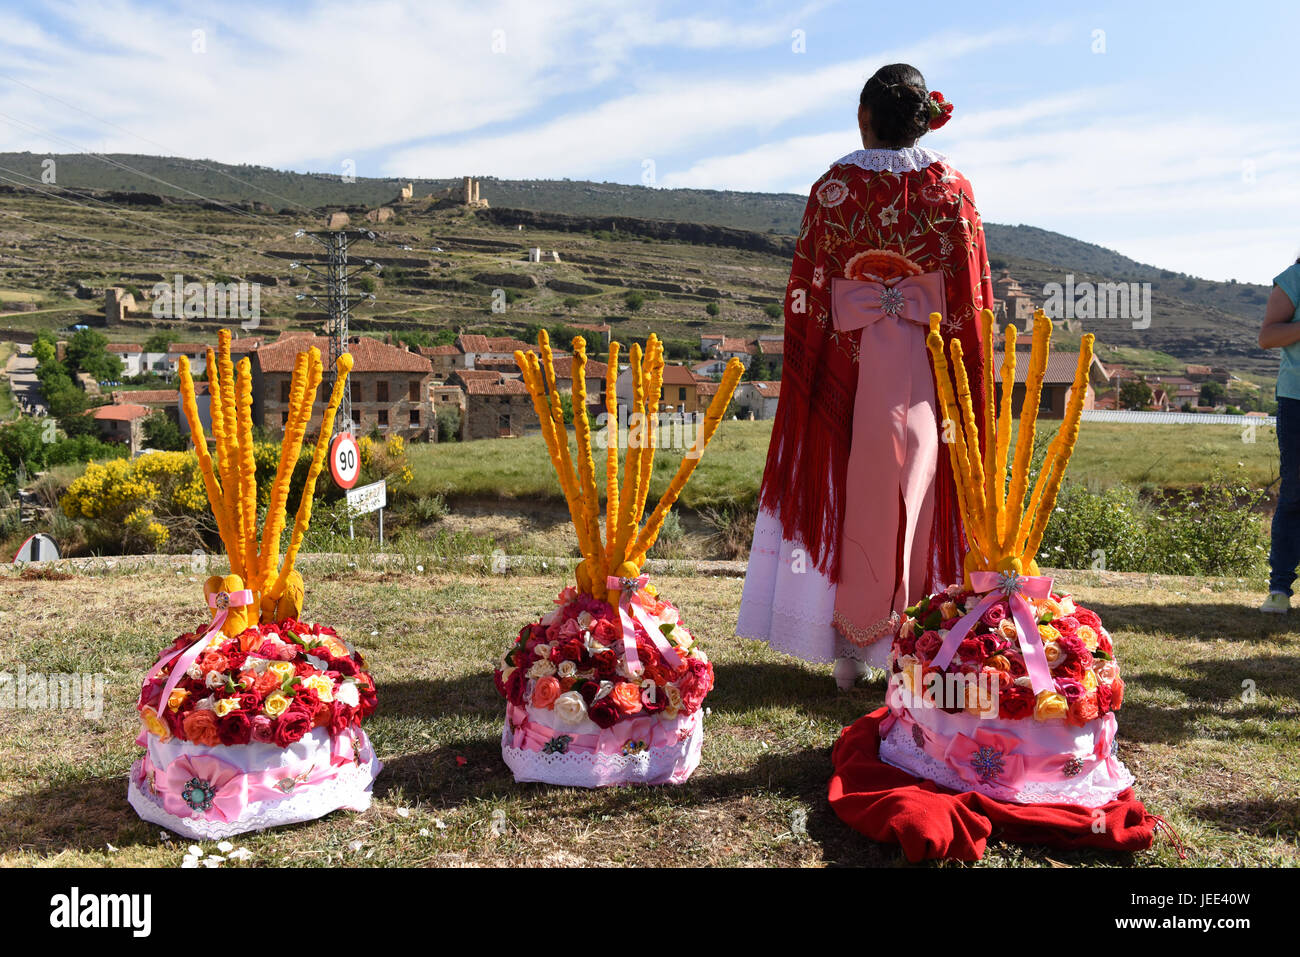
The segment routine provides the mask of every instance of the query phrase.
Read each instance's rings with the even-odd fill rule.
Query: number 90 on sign
[[[349,489],[355,485],[358,479],[360,470],[360,454],[357,442],[348,432],[337,434],[331,444],[329,456],[331,474],[335,482],[340,488]]]

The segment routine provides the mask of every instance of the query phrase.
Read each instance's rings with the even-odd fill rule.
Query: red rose
[[[601,680],[613,680],[617,677],[618,661],[618,656],[613,650],[599,652],[594,657],[594,670],[597,678]]]
[[[1051,623],[1054,628],[1064,636],[1074,636],[1079,628],[1080,623],[1076,617],[1072,616],[1063,616],[1054,619]]]
[[[1099,714],[1104,714],[1112,710],[1113,696],[1113,691],[1111,687],[1104,684],[1100,684],[1097,689],[1097,705]]]
[[[1102,625],[1099,616],[1092,611],[1077,605],[1076,606],[1072,616],[1081,625],[1087,625],[1100,633]]]
[[[687,714],[694,713],[702,703],[705,697],[712,688],[714,679],[712,665],[698,658],[692,657],[687,660],[687,672],[677,683],[683,700],[682,711]]]
[[[333,703],[329,727],[331,735],[337,736],[345,732],[355,719],[355,708],[337,701]]]
[[[1110,710],[1117,711],[1121,709],[1125,685],[1122,679],[1116,677],[1111,685],[1112,697]]]
[[[1013,720],[1028,717],[1033,713],[1036,699],[1031,689],[1013,684],[999,690],[999,718]]]
[[[247,744],[251,736],[251,719],[248,713],[241,709],[236,709],[218,720],[218,733],[222,744],[229,746]]]
[[[1109,636],[1106,632],[1097,630],[1098,640],[1098,651],[1112,658],[1114,654],[1113,644]]]
[[[603,729],[611,727],[624,717],[610,694],[591,704],[588,708],[588,717],[597,725]]]
[[[936,631],[931,630],[923,633],[916,641],[916,651],[926,661],[932,660],[941,648],[942,640]]]
[[[895,638],[895,648],[899,657],[907,655],[914,655],[916,648],[916,637],[914,633],[906,636],[899,636]]]
[[[291,706],[277,719],[273,736],[274,743],[279,747],[283,748],[297,742],[313,728],[313,713],[295,703]]]
[[[1008,616],[1008,607],[1006,602],[1000,601],[992,605],[984,611],[980,619],[984,624],[990,627],[995,627],[1004,619]]]
[[[585,649],[583,642],[579,639],[573,638],[559,643],[551,650],[550,660],[557,664],[565,660],[579,662]]]

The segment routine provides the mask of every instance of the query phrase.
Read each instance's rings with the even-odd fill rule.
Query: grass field
[[[1147,425],[1089,422],[1083,427],[1070,465],[1069,480],[1101,487],[1123,482],[1136,487],[1178,488],[1199,486],[1221,476],[1255,487],[1267,487],[1276,481],[1278,457],[1274,428],[1260,427],[1247,431],[1248,419],[1241,426]],[[442,494],[451,498],[562,498],[540,435],[521,438],[482,440],[467,444],[411,445],[407,456],[415,472],[412,494]],[[761,480],[772,423],[728,421],[719,429],[682,497],[683,505],[697,508],[754,500]],[[657,497],[667,485],[681,457],[664,450],[657,455],[651,494]],[[1055,431],[1055,423],[1042,431]]]
[[[673,789],[584,791],[515,784],[498,754],[502,705],[493,688],[488,665],[522,624],[547,608],[561,577],[491,577],[446,571],[410,573],[348,567],[342,557],[311,566],[308,588],[308,617],[335,624],[368,653],[380,687],[380,709],[367,727],[386,767],[377,782],[375,804],[366,814],[336,813],[322,820],[237,840],[254,855],[246,865],[361,866],[428,865],[901,865],[898,849],[873,843],[841,824],[825,802],[830,750],[842,727],[883,702],[882,685],[863,684],[850,693],[836,693],[827,667],[809,666],[732,636],[741,585],[735,577],[658,578],[661,591],[674,599],[718,666],[703,763],[689,783]],[[1114,634],[1129,690],[1120,716],[1121,756],[1138,779],[1138,796],[1173,825],[1190,850],[1186,865],[1299,865],[1300,631],[1288,620],[1263,619],[1250,608],[1259,599],[1238,582],[1069,572],[1074,592],[1099,612]],[[187,571],[154,570],[29,581],[0,570],[0,670],[104,673],[106,706],[99,721],[68,713],[0,711],[0,865],[179,865],[188,844],[138,820],[125,801],[126,772],[136,753],[134,704],[140,677],[160,647],[195,621],[199,583]],[[1062,852],[992,842],[982,866],[1179,866],[1179,857],[1162,837],[1151,851],[1132,855]]]

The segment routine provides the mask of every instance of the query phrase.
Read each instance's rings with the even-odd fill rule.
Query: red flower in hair
[[[938,129],[945,125],[951,117],[953,109],[953,104],[946,102],[942,94],[937,91],[931,91],[929,95],[929,108],[930,114],[929,129],[933,131]]]

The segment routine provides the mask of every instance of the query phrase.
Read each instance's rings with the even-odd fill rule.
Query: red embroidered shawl
[[[868,170],[852,162],[862,152],[835,163],[814,185],[803,216],[786,295],[783,381],[760,497],[761,506],[780,515],[785,538],[802,541],[816,566],[838,582],[838,555],[857,377],[858,336],[837,335],[831,323],[830,279],[845,275],[845,264],[859,252],[878,248],[901,254],[927,271],[943,272],[948,312],[942,334],[961,340],[978,418],[983,406],[982,346],[978,330],[979,311],[994,302],[983,229],[968,180],[941,158],[918,170],[898,172]],[[940,452],[932,546],[932,584],[935,588],[958,581],[965,545],[948,454]]]

